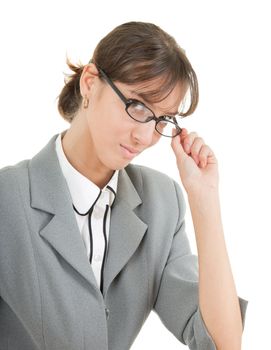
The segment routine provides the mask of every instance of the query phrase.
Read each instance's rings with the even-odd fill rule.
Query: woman
[[[67,81],[59,97],[59,112],[71,124],[69,129],[51,139],[46,147],[31,159],[0,170],[1,215],[0,238],[0,350],[74,350],[84,349],[103,350],[107,349],[116,350],[129,349],[150,311],[154,310],[168,329],[184,344],[195,350],[206,349],[241,349],[242,322],[247,304],[237,296],[225,245],[219,207],[217,161],[213,152],[196,133],[181,129],[177,121],[177,115],[187,116],[195,110],[198,100],[197,78],[185,54],[172,37],[152,23],[130,22],[118,26],[99,43],[89,64],[82,66],[69,65],[74,72]],[[198,253],[198,261],[191,253],[185,230],[184,217],[185,205],[179,185],[165,175],[146,167],[128,164],[139,154],[159,141],[162,136],[170,137],[181,179],[187,194],[194,224]],[[184,111],[185,102],[187,94],[191,105]]]

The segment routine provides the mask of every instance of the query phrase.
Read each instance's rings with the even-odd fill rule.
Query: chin
[[[122,162],[122,164],[116,164],[112,167],[110,168],[115,171],[115,170],[119,170],[123,169],[131,163],[132,162]]]
[[[106,159],[103,163],[105,167],[109,170],[114,171],[123,169],[128,165],[131,163],[128,161],[117,161],[113,162],[112,159],[111,160],[107,160],[106,162]]]

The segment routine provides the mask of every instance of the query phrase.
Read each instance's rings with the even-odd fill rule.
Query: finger
[[[182,142],[184,139],[188,134],[188,130],[186,128],[182,128],[181,135],[180,133],[181,139]]]
[[[191,147],[193,143],[195,138],[199,136],[197,134],[196,132],[192,132],[188,134],[183,138],[182,143],[184,149],[187,154],[190,154],[191,152]]]
[[[182,158],[182,157],[186,156],[186,154],[183,148],[181,140],[181,135],[180,135],[173,137],[171,141],[171,146],[176,156]]]
[[[199,162],[199,153],[204,144],[204,140],[200,137],[196,137],[193,142],[192,147],[191,145],[190,152],[192,157],[198,166]]]
[[[204,144],[201,148],[198,156],[199,158],[199,163],[202,168],[203,168],[207,165],[208,161],[208,158],[213,156],[213,152],[212,151],[208,145]]]

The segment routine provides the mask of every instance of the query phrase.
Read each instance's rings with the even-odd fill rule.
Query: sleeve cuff
[[[199,308],[198,308],[195,314],[194,313],[193,328],[193,334],[186,334],[184,337],[185,342],[188,346],[190,350],[216,350],[216,348],[215,344],[208,331],[205,325]],[[239,302],[242,320],[243,328],[244,329],[245,320],[245,316],[248,302],[245,300],[239,297]]]
[[[242,321],[243,327],[244,330],[245,321],[245,317],[248,303],[248,301],[239,297],[239,302],[241,314]]]

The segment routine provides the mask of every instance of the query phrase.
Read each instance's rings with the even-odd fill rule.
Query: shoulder
[[[182,190],[180,184],[166,174],[146,166],[130,164],[125,169],[130,178],[137,190],[143,198],[147,196],[167,201],[169,200],[174,201],[174,199],[177,199],[179,203],[184,203],[184,199]]]
[[[28,166],[29,160],[24,160],[14,165],[7,166],[1,169],[0,170],[0,193],[1,201],[5,203],[7,203],[8,199],[10,199],[16,195],[17,195],[18,191],[18,187],[20,183],[25,183],[23,182],[28,181]]]
[[[15,177],[19,176],[23,174],[27,171],[29,162],[29,160],[27,159],[21,161],[16,164],[7,166],[0,169],[0,183],[7,181],[7,182],[11,180]]]

